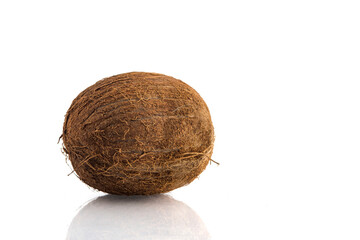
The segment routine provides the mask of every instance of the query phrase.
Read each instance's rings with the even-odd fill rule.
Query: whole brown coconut
[[[201,96],[192,88],[183,82],[172,77],[156,73],[133,72],[110,77],[99,81],[82,92],[74,99],[65,117],[62,136],[63,140],[64,150],[71,162],[74,170],[80,179],[90,186],[101,191],[113,194],[146,195],[167,192],[185,185],[193,181],[206,167],[211,159],[214,141],[214,131],[209,111]]]

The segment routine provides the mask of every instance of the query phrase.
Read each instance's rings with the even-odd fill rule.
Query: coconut
[[[63,129],[63,149],[78,177],[85,183],[92,187],[101,191],[113,194],[138,195],[147,195],[167,192],[190,183],[203,171],[211,160],[214,143],[214,131],[208,107],[202,98],[193,88],[181,81],[172,77],[156,73],[132,72],[106,78],[97,82],[80,93],[73,101],[66,114]]]

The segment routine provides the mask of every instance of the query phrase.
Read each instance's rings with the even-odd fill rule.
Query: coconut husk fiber
[[[101,191],[113,194],[138,195],[147,195],[167,192],[190,183],[205,169],[211,159],[214,142],[214,130],[207,105],[195,90],[180,80],[162,74],[141,72],[131,72],[106,78],[97,82],[80,93],[73,101],[65,116],[62,138],[64,151],[70,161],[77,176],[86,184]]]

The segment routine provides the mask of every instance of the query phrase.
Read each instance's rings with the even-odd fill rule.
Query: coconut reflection
[[[209,234],[204,224],[198,215],[189,207],[185,204],[170,197],[164,194],[152,196],[130,196],[132,197],[108,195],[100,197],[90,202],[79,211],[72,221],[68,231],[67,240],[90,240],[94,239],[98,240],[129,239],[127,240],[140,239],[154,239],[158,240],[165,239],[174,239],[201,240],[210,239]]]

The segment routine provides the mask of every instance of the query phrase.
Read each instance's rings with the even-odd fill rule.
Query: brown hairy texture
[[[113,194],[138,195],[146,195],[167,192],[190,183],[205,169],[211,159],[214,140],[214,131],[208,107],[199,94],[192,88],[178,79],[157,73],[133,72],[108,77],[97,82],[80,93],[73,101],[65,117],[62,136],[65,153],[70,160],[74,170],[80,179],[90,186],[101,191]]]

